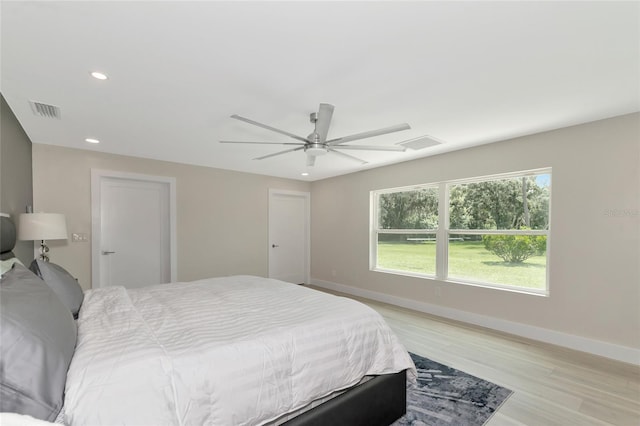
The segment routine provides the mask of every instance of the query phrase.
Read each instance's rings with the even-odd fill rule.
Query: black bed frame
[[[406,413],[406,370],[399,373],[380,375],[360,385],[351,388],[342,394],[288,421],[283,425],[292,426],[389,426]]]

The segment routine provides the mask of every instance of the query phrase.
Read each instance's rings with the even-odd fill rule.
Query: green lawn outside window
[[[546,255],[533,256],[522,263],[508,263],[485,249],[482,241],[450,241],[449,246],[449,280],[459,279],[507,285],[531,289],[545,289],[546,275]],[[436,245],[435,241],[417,242],[380,242],[378,244],[378,268],[430,275],[435,275],[435,267]]]

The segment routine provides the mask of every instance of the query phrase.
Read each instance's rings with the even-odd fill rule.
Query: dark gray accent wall
[[[0,114],[0,212],[9,214],[16,225],[19,214],[25,212],[26,205],[33,206],[32,152],[32,143],[2,95],[0,94],[1,107]],[[18,241],[14,250],[15,255],[27,266],[33,259],[33,243],[29,241]]]

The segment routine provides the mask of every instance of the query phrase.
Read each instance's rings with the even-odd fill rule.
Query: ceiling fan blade
[[[334,139],[327,141],[327,145],[337,145],[356,140],[363,139],[386,134],[400,131],[407,130],[411,128],[408,123],[404,123],[396,125],[376,130],[364,132],[343,137]]]
[[[316,158],[316,156],[308,154],[307,157],[307,166],[314,166]]]
[[[291,152],[292,152],[304,149],[304,145],[299,147],[282,151],[276,153],[270,154],[263,156],[255,158],[253,159],[256,160],[260,160],[276,156]]]
[[[286,131],[282,130],[263,124],[247,118],[235,114],[230,117],[262,128],[285,135],[297,140],[304,142],[304,143],[308,142],[306,138],[290,133]]]
[[[334,105],[323,103],[321,103],[319,109],[317,116],[317,120],[315,124],[316,133],[319,135],[319,139],[321,143],[326,141],[334,109]]]
[[[332,148],[329,148],[329,152],[330,151],[341,156],[358,162],[362,164],[367,164],[367,161],[365,161],[354,156],[349,155],[342,152],[340,152]]]
[[[333,145],[332,148],[335,149],[349,149],[354,150],[377,151],[389,151],[402,152],[406,151],[407,147],[397,146],[369,146],[347,145]]]
[[[269,142],[247,141],[232,141],[222,140],[218,142],[220,143],[229,144],[250,144],[271,145],[299,145],[303,146],[305,144],[301,143],[296,143],[290,142],[292,143]]]

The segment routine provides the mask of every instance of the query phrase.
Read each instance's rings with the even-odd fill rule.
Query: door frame
[[[122,172],[91,168],[91,223],[92,235],[91,240],[92,288],[101,288],[100,277],[101,225],[101,183],[104,178],[111,178],[127,180],[168,184],[169,190],[169,226],[170,276],[171,282],[177,282],[177,232],[176,219],[177,215],[176,196],[176,179],[173,177],[148,175],[135,173]]]
[[[310,265],[311,267],[310,238],[311,234],[310,229],[311,220],[310,209],[310,192],[274,189],[270,188],[269,193],[268,218],[268,242],[267,246],[268,254],[268,261],[269,277],[271,277],[272,269],[272,262],[271,249],[272,239],[271,218],[273,214],[272,209],[272,202],[276,195],[281,195],[297,197],[304,199],[305,205],[305,230],[304,234],[305,242],[305,284],[310,284]]]

